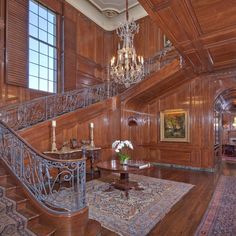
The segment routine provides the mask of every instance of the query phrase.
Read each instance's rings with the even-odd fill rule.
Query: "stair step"
[[[7,191],[7,189],[16,188],[17,184],[9,177],[11,176],[5,176],[7,177],[0,178],[0,186],[4,187]]]
[[[43,224],[42,224],[38,221],[30,222],[32,221],[28,222],[28,224],[27,228],[37,235],[38,236],[50,236],[54,235],[55,231],[56,231],[53,227]]]
[[[40,215],[37,210],[30,206],[26,206],[26,207],[21,209],[17,209],[18,212],[22,215],[29,221],[33,220],[38,217],[40,216]]]
[[[24,216],[27,220],[27,228],[37,235],[38,236],[53,236],[57,230],[51,226],[47,224],[42,223],[40,220],[41,215],[40,214],[34,207],[30,202],[29,200],[22,189],[22,187],[18,185],[7,171],[3,165],[1,163],[1,159],[0,162],[0,186],[4,187],[6,191],[5,190],[6,197],[16,202],[16,208],[18,213]]]
[[[9,176],[9,174],[4,168],[0,167],[0,176],[7,176],[5,175]]]
[[[8,178],[10,175],[7,173],[5,173],[1,172],[0,175],[0,182],[1,180],[4,181],[4,179]]]
[[[101,232],[102,228],[101,225],[98,221],[91,219],[89,219],[87,225],[85,229],[85,236],[101,236]]]
[[[7,192],[6,196],[12,200],[16,202],[16,204],[20,204],[20,203],[28,201],[28,199],[21,193],[23,192],[18,192],[10,191],[12,192]]]

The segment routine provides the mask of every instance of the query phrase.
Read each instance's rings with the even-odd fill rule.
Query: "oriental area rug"
[[[206,212],[196,232],[195,236],[235,236],[236,234],[236,177],[232,176],[221,176],[218,183],[212,199]]]
[[[86,186],[87,188],[87,193],[86,197],[89,208],[89,218],[94,219],[100,222],[102,226],[121,235],[128,236],[145,236],[170,210],[172,206],[180,200],[194,185],[184,183],[153,178],[140,175],[130,174],[130,180],[138,182],[140,190],[129,190],[129,194],[128,199],[123,190],[111,188],[110,181],[98,180],[94,180],[87,182]],[[106,177],[106,179],[118,178],[119,176],[112,175],[112,176]]]
[[[26,223],[27,221],[23,216],[16,212],[16,207],[15,202],[11,200],[5,196],[5,189],[2,187],[0,187],[0,235],[3,236],[31,236],[36,235],[26,229]]]

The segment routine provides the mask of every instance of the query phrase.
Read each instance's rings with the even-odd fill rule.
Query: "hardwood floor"
[[[149,236],[192,236],[196,230],[206,209],[214,191],[218,178],[221,174],[226,175],[236,176],[236,163],[233,164],[222,162],[221,167],[218,172],[213,173],[196,171],[192,171],[180,169],[159,167],[156,166],[150,169],[140,171],[140,174],[153,177],[170,180],[194,184],[196,186],[174,206],[171,210],[152,230],[148,235]],[[102,236],[114,236],[118,234],[116,234],[104,228],[102,230]]]

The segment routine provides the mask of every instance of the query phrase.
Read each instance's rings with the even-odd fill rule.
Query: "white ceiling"
[[[115,29],[119,26],[119,24],[125,21],[125,0],[65,0],[97,24],[104,29],[108,31],[111,31]],[[146,11],[143,8],[137,1],[138,0],[129,0],[129,18],[132,19],[136,20],[141,18],[147,15]],[[116,16],[108,18],[108,17],[103,14],[103,12],[108,10],[112,10],[117,12],[118,14]]]
[[[114,0],[89,0],[90,2],[102,12],[106,11],[107,10],[113,10],[117,12],[117,13],[121,13],[125,11],[126,9],[126,1],[124,0],[118,0],[120,1]],[[128,8],[131,8],[139,4],[137,0],[129,0],[128,3]]]

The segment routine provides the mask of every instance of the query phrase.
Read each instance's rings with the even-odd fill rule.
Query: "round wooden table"
[[[120,161],[116,160],[111,160],[109,161],[104,161],[97,163],[97,167],[100,171],[104,171],[114,173],[118,173],[120,174],[120,178],[111,183],[112,186],[117,189],[124,190],[126,194],[126,195],[128,199],[128,192],[130,189],[141,190],[143,189],[139,187],[137,182],[129,180],[129,173],[136,173],[142,170],[137,167],[126,165],[120,164]],[[143,163],[143,165],[147,164],[148,165],[144,168],[149,168],[150,166],[148,162],[143,162],[145,161],[139,162],[132,161],[132,162],[135,166],[135,163]]]

